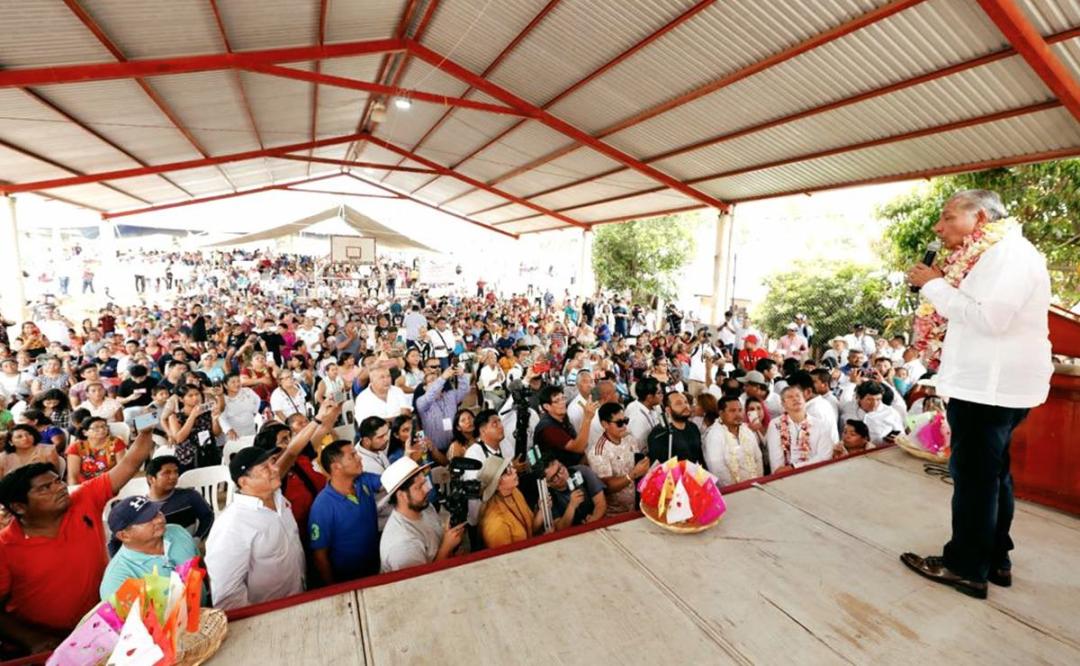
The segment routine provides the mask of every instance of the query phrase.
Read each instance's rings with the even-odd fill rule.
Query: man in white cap
[[[380,543],[381,572],[385,573],[449,558],[460,545],[465,528],[465,523],[451,527],[443,522],[429,502],[431,487],[425,475],[430,464],[421,466],[407,456],[394,462],[381,474],[381,482],[388,495],[388,501],[394,509],[386,524]]]

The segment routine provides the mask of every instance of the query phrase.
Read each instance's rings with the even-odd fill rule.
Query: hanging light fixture
[[[394,104],[397,109],[402,110],[406,110],[410,109],[412,105],[411,101],[407,98],[402,97],[394,98]]]

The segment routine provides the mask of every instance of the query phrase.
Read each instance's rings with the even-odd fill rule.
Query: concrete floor
[[[991,586],[989,601],[975,600],[909,573],[897,559],[900,552],[938,553],[948,534],[950,486],[923,471],[923,463],[893,448],[729,495],[727,514],[718,527],[697,536],[672,535],[641,519],[408,580],[348,593],[231,623],[228,638],[212,664],[492,664],[924,664],[1080,664],[1080,519],[1020,502],[1014,525],[1014,584],[1009,590]]]

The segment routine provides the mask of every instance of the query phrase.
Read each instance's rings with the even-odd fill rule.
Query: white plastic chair
[[[133,496],[144,496],[148,494],[149,490],[148,482],[146,477],[134,477],[130,480],[117,492],[116,497],[120,499]]]
[[[130,444],[131,440],[131,428],[126,423],[120,422],[110,422],[108,425],[111,436],[119,438],[123,440],[125,444]]]
[[[355,411],[355,404],[353,400],[348,400],[342,403],[342,409],[341,416],[346,424],[356,426]]]
[[[188,470],[179,477],[177,488],[195,488],[211,506],[216,514],[220,513],[232,500],[235,492],[235,488],[232,482],[227,468],[219,465]],[[220,498],[224,495],[224,501]]]
[[[346,423],[345,425],[338,426],[333,429],[334,435],[336,439],[348,440],[350,442],[355,442],[356,430],[354,426],[350,423]]]
[[[243,436],[239,437],[235,440],[227,440],[223,448],[222,457],[222,465],[227,468],[233,456],[242,449],[252,446],[254,443],[255,435]]]

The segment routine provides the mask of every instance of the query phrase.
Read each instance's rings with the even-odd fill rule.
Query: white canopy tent
[[[212,248],[234,246],[300,235],[305,232],[318,233],[310,231],[315,226],[328,221],[338,220],[360,236],[375,239],[377,247],[382,250],[439,252],[438,250],[411,238],[361,213],[346,205],[342,204],[299,220],[256,232],[242,235],[205,245]]]

